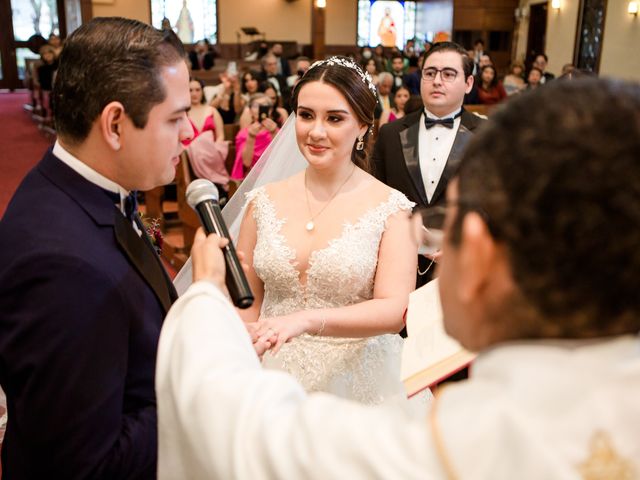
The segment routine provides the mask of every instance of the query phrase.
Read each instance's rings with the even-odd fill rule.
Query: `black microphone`
[[[193,181],[188,185],[185,196],[188,204],[196,211],[207,234],[214,233],[229,240],[228,245],[222,249],[226,265],[226,285],[234,305],[243,309],[249,308],[253,304],[254,298],[232,242],[218,203],[219,194],[215,185],[207,179],[198,179]]]

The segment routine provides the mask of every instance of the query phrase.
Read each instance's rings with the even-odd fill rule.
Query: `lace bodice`
[[[247,194],[248,201],[253,203],[253,214],[257,228],[257,239],[253,259],[254,270],[264,284],[264,297],[260,314],[265,317],[286,315],[300,310],[341,307],[372,299],[380,243],[389,216],[402,210],[410,210],[413,205],[402,193],[392,189],[387,199],[364,213],[355,223],[345,222],[340,236],[330,241],[326,247],[312,252],[309,261],[305,285],[301,283],[296,261],[296,252],[288,243],[281,230],[287,219],[278,217],[275,207],[263,186]],[[264,366],[286,370],[293,374],[308,391],[325,391],[366,403],[379,403],[391,397],[404,395],[399,379],[399,365],[402,340],[397,334],[355,339],[313,336],[304,334],[283,346],[277,356],[265,355]]]
[[[345,222],[340,236],[330,241],[325,248],[313,251],[309,259],[306,285],[302,285],[295,260],[296,253],[281,233],[281,229],[286,220],[278,217],[273,203],[263,186],[247,194],[248,201],[254,201],[254,217],[257,227],[257,241],[254,252],[254,268],[265,287],[262,315],[268,316],[283,315],[300,310],[339,307],[361,302],[372,298],[374,277],[376,272],[379,245],[389,216],[401,210],[410,210],[413,204],[400,192],[392,190],[387,200],[364,213],[355,223]]]

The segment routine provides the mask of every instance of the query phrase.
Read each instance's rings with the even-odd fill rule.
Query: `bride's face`
[[[296,113],[296,132],[297,142],[300,150],[311,166],[318,168],[326,168],[339,167],[346,162],[350,162],[352,150],[358,136],[363,135],[366,131],[366,126],[361,124],[348,102],[339,90],[332,86],[315,80],[303,86],[298,97],[298,105]]]

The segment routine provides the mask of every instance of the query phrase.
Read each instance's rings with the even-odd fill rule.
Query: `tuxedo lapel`
[[[420,117],[418,117],[418,121],[413,123],[399,133],[404,160],[411,180],[424,206],[428,204],[426,192],[423,182],[419,160],[419,152],[418,145],[419,137]]]
[[[446,162],[445,167],[432,197],[430,204],[434,204],[438,201],[439,197],[443,195],[451,178],[455,176],[462,158],[462,153],[467,143],[471,138],[473,133],[465,126],[461,122],[459,127],[453,144]]]
[[[167,313],[172,304],[171,283],[167,283],[166,273],[160,264],[156,254],[152,250],[151,244],[145,244],[150,241],[145,238],[144,227],[142,229],[143,233],[143,237],[139,236],[127,218],[123,216],[119,210],[114,208],[114,227],[116,239],[125,254],[137,270],[154,292]]]

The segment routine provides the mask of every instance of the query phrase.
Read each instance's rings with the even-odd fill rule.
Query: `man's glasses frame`
[[[422,70],[422,79],[428,82],[434,82],[439,72],[443,82],[451,83],[455,81],[459,73],[455,68],[449,67],[445,67],[440,69],[433,67],[427,67]]]

